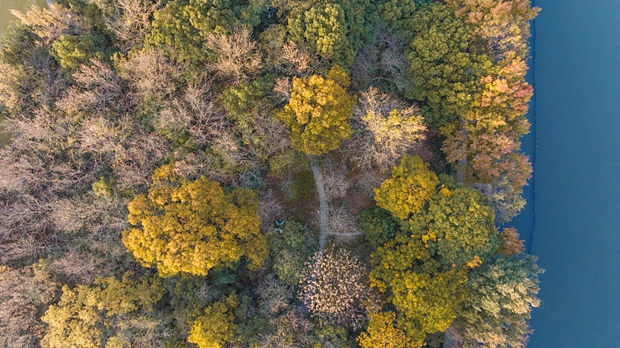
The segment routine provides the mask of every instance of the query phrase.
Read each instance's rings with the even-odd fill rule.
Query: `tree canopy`
[[[338,148],[343,140],[348,138],[351,134],[350,120],[355,102],[355,97],[348,95],[345,88],[349,85],[349,79],[347,73],[341,68],[336,66],[332,68],[326,76],[313,75],[306,79],[294,78],[289,102],[278,116],[291,130],[291,139],[294,147],[308,154],[323,154]]]
[[[400,165],[392,168],[392,177],[384,181],[379,188],[375,189],[375,198],[378,206],[391,212],[396,218],[405,219],[424,208],[425,204],[436,194],[436,187],[439,182],[437,177],[419,157],[414,157],[406,154],[402,159]]]
[[[387,294],[388,301],[393,304],[398,311],[397,324],[415,344],[421,345],[428,334],[446,330],[456,318],[456,309],[466,296],[467,272],[464,266],[456,267],[444,266],[438,261],[434,259],[421,238],[403,231],[394,240],[387,243],[375,251],[372,258],[374,268],[370,274],[371,284]]]
[[[203,313],[192,325],[189,336],[188,341],[197,345],[201,348],[221,348],[234,336],[238,327],[234,322],[234,316],[233,311],[239,304],[238,296],[232,294],[227,297],[206,308]]]
[[[460,266],[474,261],[479,258],[484,259],[493,253],[497,247],[498,233],[494,225],[494,215],[492,209],[484,204],[482,195],[476,189],[462,188],[452,190],[444,189],[441,193],[432,198],[426,211],[412,217],[411,227],[412,233],[420,236],[429,250],[441,257],[441,262],[447,265],[455,264]]]
[[[244,24],[251,25],[258,25],[258,14],[263,5],[259,3],[251,3],[226,0],[222,1],[202,0],[174,0],[167,3],[165,7],[154,12],[153,16],[152,29],[146,39],[147,44],[161,49],[167,52],[173,57],[185,62],[196,63],[203,61],[206,57],[203,47],[204,40],[211,34],[225,34],[234,28]]]
[[[41,342],[41,346],[46,348],[61,347],[73,347],[96,348],[103,346],[114,346],[110,343],[118,341],[122,334],[124,321],[129,319],[128,315],[140,309],[151,311],[153,306],[161,297],[163,293],[162,281],[157,278],[149,279],[145,277],[138,281],[131,280],[131,273],[125,273],[121,280],[114,277],[99,278],[94,281],[93,286],[80,285],[74,289],[64,286],[60,302],[49,307],[42,319],[49,326]]]
[[[479,82],[480,78],[485,75],[492,65],[492,61],[482,49],[476,46],[471,29],[464,21],[456,17],[454,12],[444,5],[439,3],[433,3],[421,7],[415,14],[411,22],[411,27],[414,34],[410,44],[408,58],[411,62],[410,72],[411,86],[407,93],[407,97],[421,102],[426,106],[425,117],[427,124],[437,128],[455,119],[467,111],[474,97],[481,89]]]
[[[462,304],[459,310],[459,317],[457,325],[462,328],[462,335],[465,341],[464,347],[475,347],[482,343],[489,346],[504,347],[517,347],[521,345],[525,337],[529,334],[527,322],[530,318],[531,309],[540,306],[540,301],[536,296],[539,290],[537,275],[543,272],[536,264],[536,258],[530,255],[522,255],[518,257],[510,257],[500,256],[483,265],[472,272],[469,278],[468,286],[470,295]]]
[[[257,215],[257,195],[249,189],[238,188],[226,194],[220,184],[202,177],[194,181],[183,180],[174,173],[172,166],[167,165],[157,169],[153,175],[153,182],[148,195],[139,195],[128,204],[129,214],[128,221],[136,227],[124,232],[123,241],[129,251],[133,253],[136,259],[148,267],[155,265],[162,276],[168,277],[181,272],[205,276],[214,267],[231,265],[243,256],[247,257],[252,268],[259,268],[266,258],[267,250],[266,239],[260,232],[260,222]]]
[[[367,330],[361,333],[358,339],[359,343],[362,348],[373,348],[377,347],[384,348],[404,348],[412,346],[409,340],[402,330],[394,326],[394,322],[396,318],[395,312],[381,312],[379,313],[369,313],[369,322]]]

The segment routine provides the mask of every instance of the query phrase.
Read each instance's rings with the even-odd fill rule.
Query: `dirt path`
[[[327,195],[325,189],[324,181],[318,164],[318,158],[314,155],[308,155],[316,186],[319,197],[320,207],[320,227],[319,250],[322,251],[325,249],[326,240],[329,233],[329,208]]]

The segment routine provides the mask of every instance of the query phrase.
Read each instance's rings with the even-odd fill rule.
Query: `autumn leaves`
[[[153,183],[147,195],[139,195],[128,204],[129,214],[128,220],[134,227],[124,232],[123,241],[128,250],[146,267],[156,265],[160,274],[165,277],[173,276],[181,272],[205,277],[210,269],[221,266],[230,266],[245,255],[250,263],[250,268],[255,269],[261,266],[268,254],[266,237],[260,233],[260,222],[257,215],[258,205],[256,193],[248,189],[238,188],[226,194],[220,184],[202,177],[194,181],[183,179],[174,173],[171,165],[158,168],[153,175]]]

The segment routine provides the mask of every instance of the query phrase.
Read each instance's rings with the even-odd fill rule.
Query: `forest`
[[[0,41],[0,111],[4,143],[0,149],[0,347],[80,347],[321,348],[524,347],[533,331],[528,325],[531,310],[540,305],[537,258],[526,253],[518,231],[509,224],[525,205],[521,192],[533,170],[528,158],[520,149],[520,137],[530,131],[526,114],[533,89],[525,80],[530,22],[540,11],[527,0],[54,0],[48,8],[13,13],[20,19]]]

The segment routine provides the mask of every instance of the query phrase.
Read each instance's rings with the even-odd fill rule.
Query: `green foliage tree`
[[[369,0],[346,0],[344,1],[332,1],[318,2],[308,9],[302,12],[303,6],[290,9],[291,13],[287,19],[287,28],[290,38],[298,44],[302,45],[306,43],[311,47],[314,52],[325,58],[329,58],[332,64],[344,67],[350,66],[357,51],[368,35],[368,26],[365,19],[370,4]]]
[[[161,281],[156,277],[152,278],[144,277],[140,281],[132,280],[132,274],[127,271],[120,280],[115,277],[97,278],[92,286],[80,285],[71,290],[65,284],[60,302],[49,307],[42,319],[48,326],[44,337],[41,342],[41,346],[46,348],[59,347],[65,347],[98,348],[105,345],[107,339],[123,327],[121,323],[125,316],[140,309],[150,311],[155,303],[161,299],[163,292]]]
[[[180,60],[186,60],[198,62],[205,59],[205,54],[201,49],[201,36],[199,31],[191,24],[188,12],[183,10],[191,5],[188,0],[178,0],[169,2],[163,9],[154,12],[151,32],[146,39],[146,44],[154,46],[162,49],[170,54],[176,53]],[[217,29],[217,25],[213,29]]]
[[[473,348],[483,344],[490,347],[520,347],[526,339],[529,332],[527,321],[530,317],[531,309],[539,306],[540,301],[536,296],[539,290],[538,275],[543,272],[536,264],[536,257],[527,254],[517,257],[500,256],[474,270],[470,276],[467,289],[470,294],[459,309],[459,318],[457,322],[462,331],[465,342],[463,347]]]
[[[38,104],[36,96],[42,93],[31,93],[34,91],[38,92],[41,88],[40,75],[33,65],[36,60],[32,58],[38,57],[42,53],[49,58],[49,48],[42,49],[37,46],[38,36],[32,31],[31,27],[21,23],[17,23],[9,28],[0,38],[0,67],[3,78],[0,82],[0,105],[2,105],[3,113],[11,112],[16,114],[21,112],[30,111]]]
[[[460,19],[456,18],[453,11],[441,3],[433,3],[421,7],[414,16],[411,25],[413,36],[408,57],[411,62],[410,74],[411,78],[411,86],[407,94],[409,98],[422,102],[427,108],[423,113],[428,125],[437,128],[455,119],[466,112],[475,94],[479,92],[481,88],[479,81],[491,67],[492,61],[483,51],[473,43],[471,29]]]
[[[392,168],[392,177],[384,181],[379,188],[375,189],[375,199],[378,206],[391,212],[398,219],[407,219],[410,215],[423,209],[427,201],[436,194],[436,187],[439,182],[437,177],[419,157],[405,154],[403,157],[399,166]]]
[[[221,299],[212,305],[205,308],[204,313],[193,323],[189,334],[188,341],[197,345],[201,348],[222,348],[227,342],[233,338],[239,326],[234,323],[235,316],[234,311],[239,305],[239,297],[234,293]]]
[[[346,328],[341,326],[325,325],[324,326],[318,325],[313,326],[314,339],[314,343],[313,347],[334,347],[351,348],[355,347],[355,341],[349,338]]]
[[[333,61],[347,66],[346,62],[351,62],[354,54],[351,45],[347,39],[347,28],[344,11],[340,5],[336,3],[323,3],[313,7],[305,13],[304,17],[305,25],[304,37],[309,43],[312,48],[321,56],[333,58]]]
[[[444,188],[441,192],[430,200],[428,208],[425,212],[413,216],[411,222],[411,229],[414,234],[420,237],[432,254],[440,255],[442,264],[447,265],[455,264],[459,266],[467,264],[477,263],[491,255],[496,250],[498,239],[498,233],[494,225],[494,215],[492,209],[484,204],[482,196],[478,190],[467,188],[459,188],[452,190]]]
[[[205,276],[210,269],[219,266],[230,266],[244,255],[249,259],[251,268],[255,269],[261,266],[268,254],[266,239],[259,231],[260,222],[257,215],[258,206],[256,193],[250,189],[238,188],[227,194],[218,183],[202,177],[192,182],[181,178],[175,174],[171,165],[165,165],[156,170],[153,176],[153,183],[147,196],[139,195],[128,205],[129,213],[128,221],[135,227],[125,231],[123,235],[123,241],[128,250],[145,266],[157,265],[159,273],[166,277],[182,272]]]
[[[262,7],[261,2],[249,2],[230,0],[217,1],[213,0],[175,0],[167,3],[163,9],[155,11],[151,32],[146,39],[146,44],[163,50],[180,61],[196,64],[205,60],[207,56],[203,48],[203,42],[211,34],[225,34],[233,28],[246,24],[250,26],[258,24],[260,11]]]
[[[342,68],[335,66],[329,72],[325,78],[315,74],[306,79],[294,78],[290,99],[284,110],[277,115],[291,130],[291,140],[295,148],[308,154],[321,154],[326,153],[339,147],[343,139],[347,139],[351,134],[350,120],[355,102],[355,97],[348,95],[345,88],[349,85],[349,79],[347,74]]]
[[[318,238],[305,225],[293,220],[287,220],[282,233],[273,233],[270,237],[270,245],[273,262],[273,270],[280,280],[286,284],[293,286],[299,285],[299,278],[302,272],[303,266],[318,249]]]
[[[105,41],[105,37],[101,35],[96,35],[92,36],[88,35],[75,36],[71,35],[63,35],[56,41],[52,45],[50,53],[59,63],[63,68],[72,72],[78,69],[81,64],[89,64],[91,59],[103,60],[109,56],[109,52],[107,52]]]
[[[411,21],[417,9],[423,4],[431,2],[430,0],[388,0],[386,1],[381,1],[376,3],[374,10],[370,15],[377,22],[388,26],[390,29],[407,42],[411,41],[413,34],[411,30]]]
[[[253,146],[254,150],[261,160],[266,160],[268,156],[281,149],[277,148],[280,142],[275,141],[270,135],[280,130],[284,133],[284,127],[280,125],[279,129],[275,123],[280,123],[270,115],[267,117],[260,117],[256,115],[265,112],[264,108],[272,111],[268,105],[264,107],[263,98],[272,90],[274,83],[273,75],[264,75],[250,82],[243,82],[236,86],[232,86],[226,89],[222,93],[222,101],[227,112],[227,117],[234,121],[234,126],[241,136],[241,139],[246,146]],[[279,134],[283,136],[286,134]]]
[[[358,222],[366,240],[376,248],[381,246],[394,237],[399,228],[398,222],[394,220],[389,212],[377,206],[375,206],[370,209],[362,212],[359,217]]]

